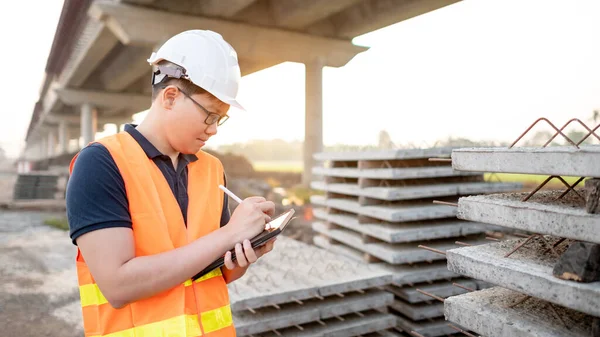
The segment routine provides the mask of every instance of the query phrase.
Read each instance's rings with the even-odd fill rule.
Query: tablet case
[[[250,240],[251,242],[251,246],[254,248],[260,247],[274,237],[278,236],[285,228],[287,224],[291,221],[292,217],[295,212],[294,209],[290,209],[269,222],[270,223],[276,221],[283,220],[279,227],[265,230]],[[224,266],[224,255],[198,273],[192,277],[194,281],[211,271],[217,268]],[[229,251],[232,253],[232,261],[236,260],[235,247]]]

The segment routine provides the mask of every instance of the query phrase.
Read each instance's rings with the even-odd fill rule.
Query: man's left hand
[[[253,249],[249,240],[244,240],[243,244],[238,243],[235,246],[236,261],[232,261],[232,255],[230,251],[227,251],[224,259],[225,267],[230,270],[240,267],[244,268],[257,261],[259,258],[273,250],[275,239],[270,240],[264,245],[255,249]]]

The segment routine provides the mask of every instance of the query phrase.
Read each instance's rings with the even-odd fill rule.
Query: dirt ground
[[[76,337],[84,336],[81,327],[81,313],[74,261],[76,250],[71,243],[67,232],[49,227],[43,224],[44,219],[52,217],[62,216],[62,214],[27,211],[12,211],[0,210],[0,324],[2,336],[53,336]]]

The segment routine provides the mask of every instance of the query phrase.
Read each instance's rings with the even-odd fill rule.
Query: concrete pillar
[[[49,131],[47,137],[47,157],[50,158],[54,156],[55,155],[56,143],[56,135],[54,131]]]
[[[82,143],[81,147],[85,147],[90,142],[94,141],[97,130],[97,109],[90,104],[84,104],[81,108],[81,131]]]
[[[68,125],[67,121],[62,120],[59,124],[58,129],[58,134],[59,154],[63,154],[68,153],[69,134]]]
[[[47,158],[47,152],[48,148],[47,143],[48,139],[44,134],[39,141],[38,146],[39,155],[38,159],[43,159]]]
[[[304,167],[302,181],[303,185],[308,187],[312,179],[311,169],[315,164],[313,157],[313,153],[321,152],[323,148],[322,112],[323,108],[322,91],[322,72],[323,64],[321,60],[316,60],[305,65],[305,72],[306,76],[305,83],[305,128],[304,151]]]

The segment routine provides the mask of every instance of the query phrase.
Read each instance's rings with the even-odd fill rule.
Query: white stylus
[[[223,185],[219,185],[219,188],[225,192],[228,195],[232,198],[237,202],[240,203],[242,203],[242,200],[232,192],[224,186]]]
[[[224,186],[223,185],[219,185],[219,188],[232,198],[237,202],[241,204],[242,202],[243,201],[232,192]],[[270,225],[268,222],[265,226],[265,229],[271,229]]]

